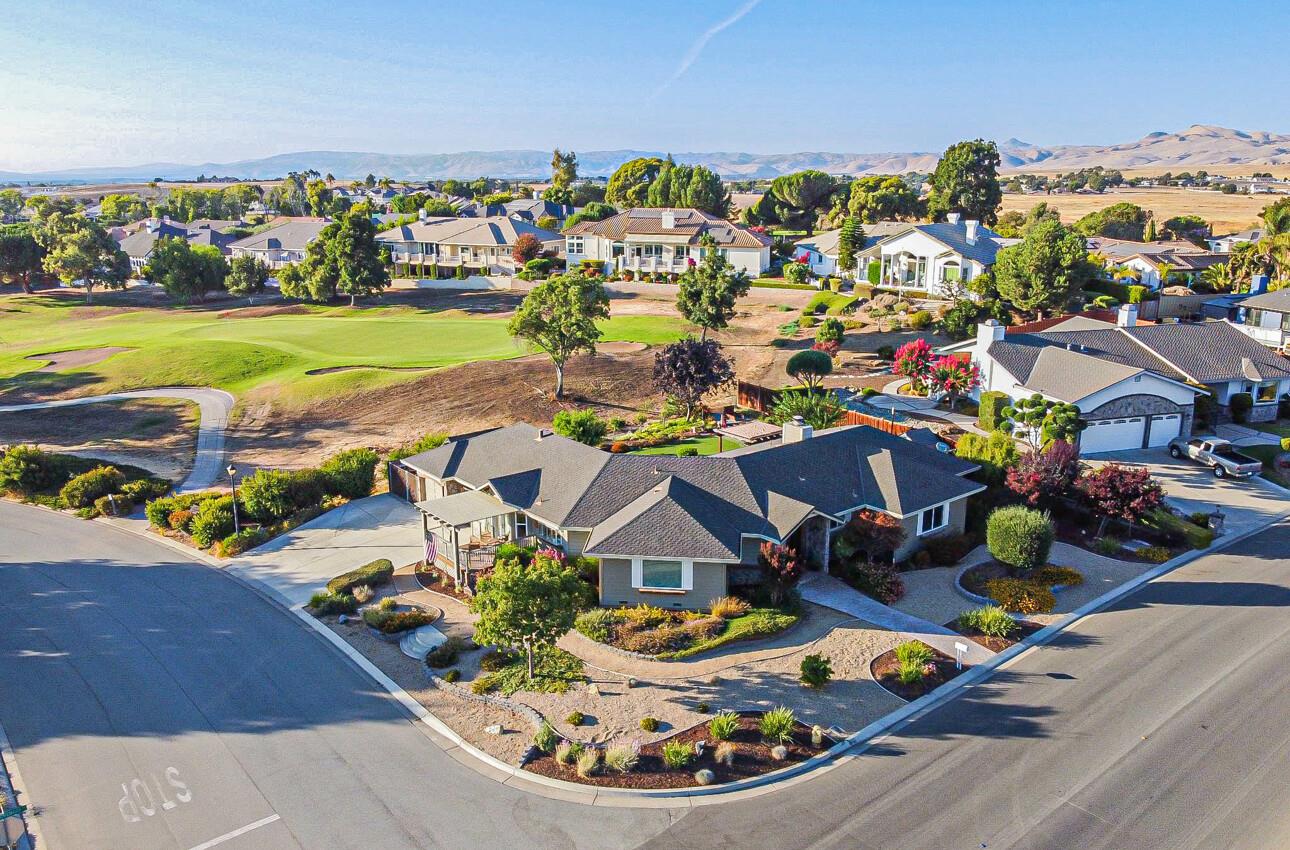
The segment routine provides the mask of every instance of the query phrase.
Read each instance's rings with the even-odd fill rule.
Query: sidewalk
[[[799,583],[799,589],[804,600],[840,611],[883,628],[896,632],[906,639],[921,641],[950,657],[955,658],[955,643],[965,643],[969,648],[963,660],[969,664],[978,664],[989,660],[995,653],[945,627],[910,615],[879,602],[855,590],[838,579],[822,573],[811,573]]]

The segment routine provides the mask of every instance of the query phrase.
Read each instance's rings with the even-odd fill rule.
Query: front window
[[[515,516],[515,537],[521,539],[529,536],[529,521],[527,515],[518,512]]]
[[[679,590],[683,588],[683,566],[681,561],[675,560],[643,559],[641,571],[641,587],[654,589]]]
[[[689,257],[689,246],[674,246],[674,257],[677,259],[684,259]]]
[[[1277,401],[1277,382],[1265,382],[1258,385],[1257,392],[1255,400],[1260,403],[1271,403]]]
[[[572,254],[582,254],[584,251],[584,241],[582,237],[568,237],[566,240],[566,252]]]
[[[942,504],[925,510],[920,514],[919,525],[919,535],[927,534],[945,527],[948,522],[946,505]]]

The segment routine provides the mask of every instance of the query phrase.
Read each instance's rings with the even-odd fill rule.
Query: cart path
[[[235,399],[230,393],[219,389],[194,387],[162,387],[46,402],[0,406],[0,413],[55,408],[113,401],[146,398],[165,398],[186,400],[199,404],[200,416],[195,460],[191,472],[177,490],[184,491],[200,490],[213,486],[222,473],[225,447],[225,434]]]

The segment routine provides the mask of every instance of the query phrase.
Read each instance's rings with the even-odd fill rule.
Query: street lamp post
[[[235,535],[239,530],[239,520],[237,503],[236,484],[235,476],[237,471],[234,465],[230,464],[227,468],[226,471],[229,476],[232,487],[233,507],[234,531]]]

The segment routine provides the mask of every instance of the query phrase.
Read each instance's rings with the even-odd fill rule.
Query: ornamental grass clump
[[[927,674],[927,669],[934,657],[932,649],[919,641],[909,641],[896,647],[895,654],[899,666],[897,675],[900,682],[904,684],[914,684],[922,681]]]
[[[759,720],[758,727],[762,738],[770,744],[784,744],[791,742],[796,720],[794,712],[787,707],[781,706],[765,712]]]
[[[662,745],[662,757],[666,766],[671,769],[682,769],[689,765],[694,757],[694,751],[692,746],[689,742],[667,741]]]
[[[609,746],[604,752],[604,763],[607,768],[621,774],[627,773],[634,769],[639,761],[639,754],[635,746],[624,744]]]
[[[740,718],[735,712],[723,711],[712,718],[708,724],[709,733],[716,741],[726,741],[733,737],[740,727]]]
[[[1000,606],[988,605],[980,608],[964,612],[958,616],[957,623],[959,628],[965,631],[974,631],[989,637],[1006,638],[1018,628],[1016,621]]]
[[[587,778],[599,771],[601,754],[600,750],[595,748],[587,748],[577,755],[575,768],[578,775],[583,778]]]
[[[747,614],[751,608],[750,603],[736,597],[726,596],[715,599],[710,602],[710,612],[713,616],[729,620]]]

